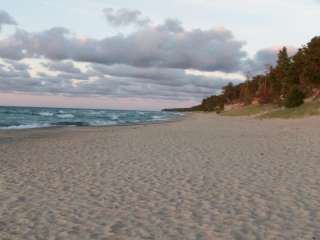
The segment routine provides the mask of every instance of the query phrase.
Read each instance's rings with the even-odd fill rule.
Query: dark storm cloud
[[[9,15],[6,11],[0,10],[0,32],[1,30],[3,25],[17,25],[17,23],[14,19],[14,18]]]
[[[148,18],[141,15],[143,14],[140,11],[136,10],[127,9],[123,8],[123,9],[116,10],[112,8],[107,8],[103,10],[103,12],[108,22],[113,26],[118,27],[132,25],[144,26],[150,23],[152,21]]]

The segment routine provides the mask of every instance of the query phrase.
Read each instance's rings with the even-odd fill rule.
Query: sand
[[[144,239],[200,240],[217,239],[320,239],[320,118],[297,120],[257,120],[245,118],[218,117],[212,114],[193,114],[181,121],[156,125],[100,128],[71,128],[16,131],[0,131],[0,239],[22,239],[67,240],[98,239],[111,240]]]

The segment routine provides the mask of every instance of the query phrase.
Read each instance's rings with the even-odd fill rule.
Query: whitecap
[[[42,116],[52,116],[55,114],[51,112],[39,112],[39,115]]]
[[[154,115],[156,116],[152,116],[152,119],[157,120],[164,120],[165,119],[164,116],[160,116]]]
[[[101,121],[97,120],[95,121],[90,122],[90,125],[93,126],[107,126],[116,125],[119,123],[115,121]]]
[[[120,117],[119,116],[115,114],[111,114],[110,117],[112,120],[116,120]]]
[[[50,127],[50,125],[48,124],[27,124],[23,125],[23,124],[21,125],[17,125],[5,127],[0,127],[0,129],[12,130],[27,129],[42,128]]]
[[[62,118],[74,118],[74,115],[72,114],[58,114],[57,117]]]

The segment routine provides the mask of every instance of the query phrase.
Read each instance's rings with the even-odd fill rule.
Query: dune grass
[[[263,119],[270,118],[280,118],[284,119],[297,118],[301,118],[305,117],[312,116],[320,115],[320,102],[309,102],[295,108],[283,108],[276,110],[272,111],[259,115],[259,118]]]
[[[280,108],[274,105],[268,104],[270,105],[251,105],[245,106],[240,108],[222,112],[221,115],[224,116],[236,117],[247,116],[254,116],[257,118],[262,119],[279,118],[283,119],[300,118],[312,116],[320,115],[320,102],[309,102],[295,108]]]
[[[236,109],[234,109],[227,111],[221,113],[222,116],[231,116],[235,117],[244,116],[251,116],[263,114],[263,113],[271,111],[275,109],[275,106],[270,104],[271,105],[250,105],[246,106]]]

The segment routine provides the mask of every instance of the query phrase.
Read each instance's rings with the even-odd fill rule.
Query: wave
[[[53,126],[77,126],[81,127],[90,126],[90,123],[86,122],[79,121],[71,122],[65,121],[63,122],[55,122],[50,124]]]
[[[155,120],[165,120],[168,118],[165,116],[159,116],[155,115],[157,116],[152,116],[152,119]]]
[[[76,117],[72,114],[57,114],[56,116],[59,118],[73,118]]]
[[[19,108],[15,107],[0,107],[0,129],[16,129],[37,128],[63,126],[75,126],[79,127],[94,126],[110,126],[132,124],[139,124],[165,121],[179,117],[181,114],[161,112],[151,111],[143,111],[107,110],[81,109],[33,108],[23,107]]]
[[[118,120],[119,119],[119,115],[115,114],[111,114],[110,117],[112,120]]]
[[[36,124],[29,124],[13,125],[4,127],[0,127],[0,129],[6,130],[10,130],[10,129],[14,130],[23,129],[29,129],[42,128],[46,128],[52,126],[49,124],[38,124],[34,123]]]
[[[84,113],[86,114],[94,116],[98,116],[106,114],[105,113],[105,111],[97,110],[89,110]]]
[[[54,116],[54,113],[50,112],[39,112],[38,114],[41,116]]]
[[[90,122],[90,126],[108,126],[117,125],[120,123],[116,121],[102,121],[96,120],[98,121],[94,121]]]

